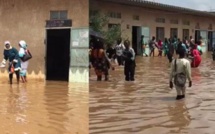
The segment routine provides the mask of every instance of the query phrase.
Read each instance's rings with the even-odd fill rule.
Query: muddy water
[[[8,81],[3,79],[0,84],[0,90],[1,88],[0,97],[0,133],[3,134],[89,134],[89,123],[88,94],[88,85],[69,84],[64,82],[48,82],[46,83],[42,82],[38,82],[29,80],[28,84],[21,84],[18,86],[15,82],[11,87],[8,83]]]
[[[166,57],[156,57],[152,58],[146,57],[137,57],[136,82],[124,82],[123,67],[117,67],[115,71],[111,71],[110,82],[96,82],[93,73],[90,79],[90,134],[183,134],[215,134],[215,125],[215,64],[206,54],[200,67],[196,69],[192,69],[193,83],[193,87],[187,89],[186,99],[178,101],[175,100],[176,93],[175,89],[172,90],[168,88],[169,66]]]

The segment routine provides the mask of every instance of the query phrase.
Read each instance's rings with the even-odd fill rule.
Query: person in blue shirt
[[[182,46],[184,49],[185,50],[187,51],[185,53],[187,57],[188,54],[189,49],[188,51],[189,48],[187,44],[186,45],[186,40],[184,39],[182,43]]]
[[[4,58],[1,64],[3,64],[0,66],[5,66],[7,59],[9,62],[9,68],[8,66],[9,76],[10,84],[12,84],[13,74],[15,72],[17,80],[18,85],[19,83],[20,77],[20,73],[21,67],[20,60],[18,52],[16,48],[12,47],[9,41],[5,41],[5,45],[3,54],[4,56]]]

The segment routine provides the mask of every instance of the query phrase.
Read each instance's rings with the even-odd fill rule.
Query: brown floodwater
[[[110,81],[106,82],[105,81],[97,82],[93,71],[91,71],[90,84],[90,97],[89,102],[90,110],[89,108],[90,116],[90,134],[214,134],[215,132],[214,125],[215,127],[215,63],[211,59],[211,55],[209,54],[204,56],[203,60],[199,68],[192,69],[193,85],[191,88],[187,88],[186,99],[178,101],[175,100],[176,94],[175,89],[169,89],[169,65],[167,59],[164,57],[137,57],[136,80],[133,82],[128,82],[124,81],[123,67],[116,67],[116,71],[110,71]]]
[[[3,134],[89,134],[89,114],[88,97],[89,99],[88,90],[88,84],[78,84],[62,82],[41,82],[29,80],[27,84],[22,84],[18,85],[14,82],[12,86],[9,85],[7,79],[1,79],[0,86],[1,91],[0,94],[0,133]]]

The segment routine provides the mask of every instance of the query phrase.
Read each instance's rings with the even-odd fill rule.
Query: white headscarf
[[[19,43],[22,48],[26,49],[27,47],[27,45],[25,41],[23,40],[22,39]]]
[[[9,44],[10,46],[10,42],[9,41],[5,41],[4,43],[5,45]]]
[[[5,47],[5,51],[6,50],[12,49],[11,43],[9,41],[5,41],[4,43],[5,45],[4,49]],[[8,48],[6,48],[7,43],[8,44],[11,46]]]

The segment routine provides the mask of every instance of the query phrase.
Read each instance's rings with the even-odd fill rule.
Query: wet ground
[[[28,84],[22,84],[18,85],[14,82],[12,86],[9,85],[7,80],[1,78],[0,87],[1,91],[0,94],[0,133],[3,134],[89,134],[89,124],[88,89],[88,84],[84,85],[84,84],[79,85],[70,83],[69,85],[65,82],[38,82],[29,80]]]
[[[111,74],[109,82],[97,82],[94,74],[91,71],[90,86],[90,134],[214,134],[215,132],[214,125],[215,127],[215,62],[212,61],[210,55],[205,55],[200,67],[196,69],[192,69],[193,85],[192,87],[187,89],[186,99],[178,101],[175,100],[176,93],[175,89],[169,89],[169,67],[167,59],[164,57],[156,57],[152,58],[146,57],[137,57],[136,81],[132,82],[128,82],[124,81],[123,68],[117,66],[115,71],[110,71]]]

